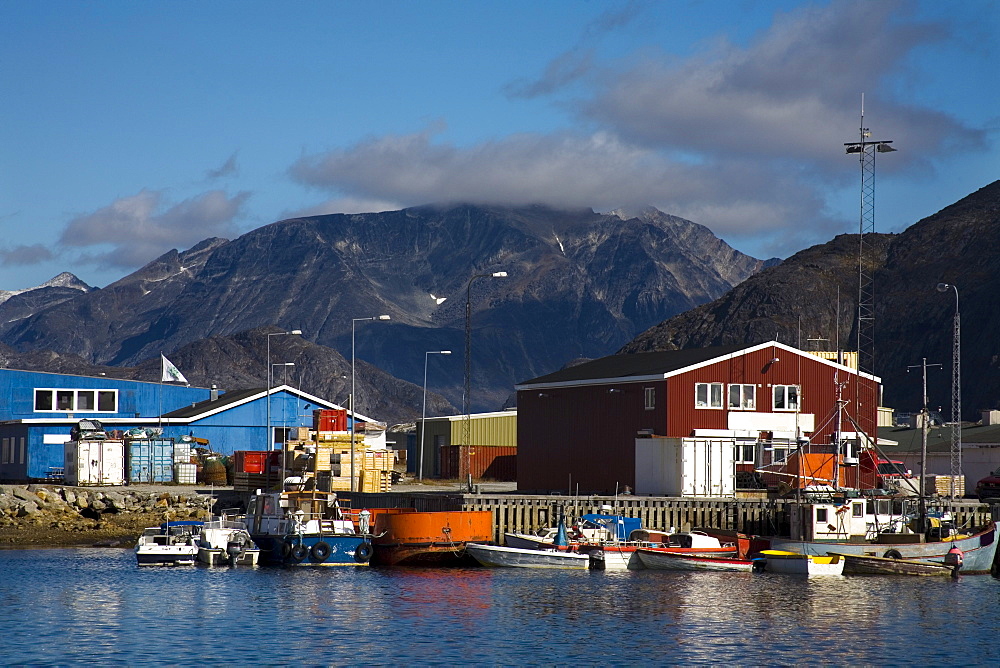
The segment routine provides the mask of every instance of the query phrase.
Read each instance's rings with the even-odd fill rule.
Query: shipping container
[[[125,451],[124,440],[93,440],[67,441],[64,445],[64,474],[66,484],[74,486],[95,485],[123,485],[125,481]]]
[[[472,476],[476,479],[488,479],[500,481],[516,481],[516,468],[517,448],[509,446],[467,446],[453,445],[440,447],[441,456],[440,469],[442,479],[453,479],[462,477],[471,465]]]
[[[347,431],[348,427],[347,413],[346,409],[317,409],[313,411],[313,429],[316,431]]]
[[[158,482],[173,482],[174,444],[173,439],[131,439],[126,442],[126,449],[128,460],[128,481],[133,482],[151,483]]]
[[[271,469],[275,470],[280,469],[280,452],[276,450],[269,451],[235,451],[233,454],[233,471],[241,473],[253,473],[257,474],[266,473]]]
[[[732,439],[676,438],[655,437],[635,439],[635,494],[661,496],[690,497],[731,497],[735,495],[735,443]]]

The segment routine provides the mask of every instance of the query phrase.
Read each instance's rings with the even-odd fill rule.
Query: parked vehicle
[[[979,480],[976,486],[976,493],[980,500],[993,499],[1000,499],[1000,467],[989,475]]]

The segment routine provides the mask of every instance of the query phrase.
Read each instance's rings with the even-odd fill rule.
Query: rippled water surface
[[[1000,616],[1000,582],[988,576],[947,578],[840,577],[811,579],[773,574],[555,571],[524,569],[411,569],[329,568],[325,569],[138,568],[131,550],[89,548],[85,549],[0,550],[0,664],[227,664],[231,665],[456,664],[534,664],[945,665],[1000,665],[1000,643],[995,634]]]

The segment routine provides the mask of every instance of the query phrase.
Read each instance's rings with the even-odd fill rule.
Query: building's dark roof
[[[893,451],[911,453],[920,451],[922,447],[922,429],[912,428],[881,427],[879,431],[879,438],[891,440],[897,442],[898,446],[891,446]],[[970,425],[962,427],[962,439],[963,447],[980,445],[991,446],[1000,446],[1000,425]],[[951,447],[951,426],[934,426],[929,429],[927,441],[928,452],[948,452]]]
[[[752,347],[744,344],[724,346],[644,353],[613,355],[564,369],[523,382],[521,385],[527,385],[642,376],[664,374]]]
[[[202,414],[239,403],[256,395],[263,395],[268,391],[264,388],[255,388],[257,389],[232,390],[220,395],[218,399],[201,401],[190,406],[172,411],[163,415],[164,418],[191,418]]]

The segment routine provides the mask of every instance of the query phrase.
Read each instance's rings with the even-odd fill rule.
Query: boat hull
[[[375,515],[372,564],[384,566],[453,566],[468,565],[475,562],[464,550],[468,542],[486,542],[492,538],[492,511],[441,511],[437,512],[417,512],[383,513]]]
[[[952,568],[943,564],[935,564],[917,561],[868,556],[850,555],[840,555],[845,560],[844,573],[854,575],[898,575],[921,576],[950,576],[954,573]]]
[[[689,554],[684,554],[663,550],[640,549],[636,551],[638,558],[645,568],[653,570],[696,571],[751,572],[754,567],[754,561],[732,557]]]
[[[885,557],[942,564],[948,552],[952,547],[956,547],[963,552],[964,559],[961,574],[989,574],[993,566],[997,545],[997,525],[991,522],[988,526],[971,536],[951,541],[938,541],[922,543],[854,543],[794,540],[782,538],[769,538],[770,549],[789,551],[812,555],[844,554],[849,555]]]
[[[465,550],[479,563],[484,566],[495,567],[568,569],[585,570],[589,568],[590,557],[586,554],[532,549],[513,548],[509,547],[468,543]]]
[[[142,566],[179,566],[194,565],[197,557],[198,548],[194,545],[180,545],[176,546],[155,546],[155,548],[136,549],[137,565]]]
[[[259,561],[260,550],[255,548],[250,549],[246,549],[236,554],[234,560],[226,550],[219,548],[215,548],[199,547],[197,558],[199,562],[211,566],[254,566],[258,565]]]
[[[845,560],[838,555],[826,555],[821,556],[815,555],[785,553],[775,553],[780,551],[765,550],[763,554],[766,560],[765,571],[773,573],[814,576],[843,575]]]
[[[307,535],[275,536],[267,534],[251,534],[252,539],[260,549],[260,563],[267,565],[306,566],[368,566],[372,553],[371,544],[361,535]]]

